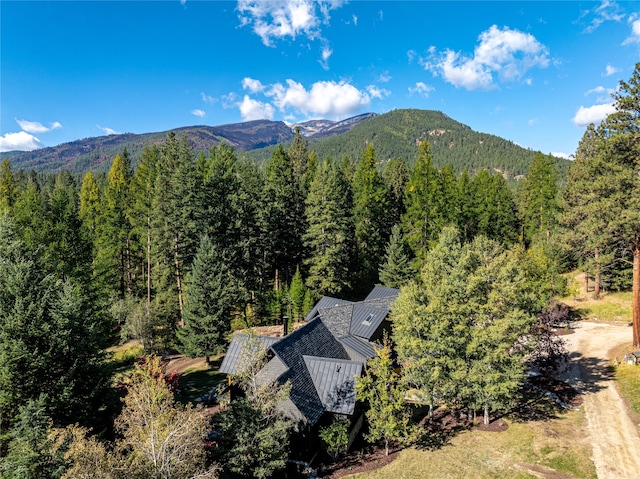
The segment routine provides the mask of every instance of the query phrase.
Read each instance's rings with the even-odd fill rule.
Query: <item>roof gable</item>
[[[244,368],[243,363],[250,359],[255,359],[255,352],[250,351],[249,336],[245,334],[235,334],[233,337],[226,354],[219,369],[220,372],[227,374],[236,374]],[[262,336],[254,336],[257,346],[263,351],[267,349],[282,339],[278,337]]]
[[[361,303],[358,303],[353,306],[353,310],[350,325],[350,334],[356,336],[369,340],[375,334],[382,323],[389,313],[389,308],[380,308]]]
[[[341,414],[353,414],[356,402],[355,377],[361,375],[362,369],[362,362],[308,356],[304,355],[304,360],[317,393],[326,411]]]
[[[395,299],[400,293],[400,289],[391,288],[379,285],[376,285],[363,301],[368,301],[374,299],[384,298],[391,297]]]
[[[329,296],[323,296],[315,305],[305,318],[305,321],[309,322],[311,320],[319,313],[320,309],[329,308],[340,305],[351,304],[351,302],[349,301],[331,297]]]
[[[281,381],[289,380],[291,385],[290,399],[300,412],[310,424],[315,424],[325,412],[325,408],[304,360],[304,356],[322,357],[340,360],[349,360],[348,354],[323,323],[319,319],[315,319],[273,345],[271,349],[289,370],[281,377]]]

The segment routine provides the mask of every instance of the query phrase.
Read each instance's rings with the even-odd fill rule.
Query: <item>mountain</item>
[[[290,142],[297,127],[308,140],[310,148],[322,159],[328,156],[340,160],[345,157],[357,160],[368,144],[373,143],[380,164],[392,158],[402,158],[412,165],[415,160],[419,143],[428,138],[432,146],[434,165],[439,166],[449,163],[459,172],[466,168],[473,175],[483,168],[501,172],[507,179],[516,179],[526,174],[535,153],[497,136],[478,132],[438,111],[403,109],[382,114],[368,113],[337,122],[328,120],[313,120],[291,125],[278,121],[261,120],[215,126],[196,126],[173,129],[178,137],[186,136],[196,151],[206,151],[223,141],[234,147],[240,156],[259,161],[268,160],[276,144],[286,144]],[[132,159],[138,157],[146,145],[163,143],[168,131],[143,134],[123,134],[89,138],[29,152],[11,152],[3,154],[12,162],[14,170],[22,169],[49,172],[68,170],[74,172],[107,171],[114,156],[126,147]],[[563,177],[570,161],[556,159]]]
[[[458,173],[467,168],[472,175],[483,169],[501,173],[508,179],[517,179],[526,174],[536,152],[521,147],[510,141],[491,134],[476,132],[468,126],[454,120],[442,112],[429,110],[402,109],[371,117],[367,120],[356,125],[346,132],[340,135],[322,138],[312,135],[309,140],[309,148],[315,151],[320,159],[328,156],[340,160],[345,157],[357,160],[369,143],[373,144],[379,162],[383,163],[393,158],[401,158],[413,166],[421,140],[428,139],[432,146],[432,155],[435,166],[439,167],[445,164],[451,164]],[[244,153],[248,157],[260,162],[270,158],[273,146]],[[557,157],[557,162],[561,175],[565,177],[566,168],[571,162]]]
[[[322,120],[312,120],[292,125],[293,131],[298,127],[302,136],[311,139],[317,139],[324,138],[345,133],[358,124],[376,116],[376,113],[366,113],[340,121]]]
[[[260,120],[216,126],[199,126],[183,127],[163,132],[140,134],[129,133],[88,138],[28,152],[9,152],[1,154],[10,160],[14,169],[34,170],[40,172],[54,172],[67,169],[72,172],[99,171],[107,171],[113,158],[126,147],[131,157],[135,158],[140,155],[145,145],[161,144],[169,131],[175,132],[178,137],[186,136],[196,152],[206,151],[223,141],[240,151],[248,151],[282,143],[289,143],[294,136],[295,126],[299,126],[303,135],[311,137],[326,137],[343,133],[359,123],[366,120],[375,114],[370,113],[338,122],[323,120],[310,121],[291,127],[280,121]]]

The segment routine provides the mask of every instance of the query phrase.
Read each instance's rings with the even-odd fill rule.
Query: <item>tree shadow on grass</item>
[[[449,444],[454,436],[462,432],[471,429],[473,423],[467,416],[466,412],[461,410],[455,410],[443,408],[438,408],[430,419],[427,413],[418,424],[420,434],[414,445],[419,449],[430,450],[434,450],[439,449]]]

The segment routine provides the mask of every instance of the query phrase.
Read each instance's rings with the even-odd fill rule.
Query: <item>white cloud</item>
[[[191,111],[192,116],[193,115],[202,118],[206,116],[206,112],[200,109],[195,109]]]
[[[418,94],[423,96],[426,98],[428,98],[430,92],[434,91],[436,89],[435,88],[422,82],[416,82],[415,87],[409,87],[408,90],[411,94]]]
[[[505,27],[501,29],[494,25],[479,35],[479,43],[475,48],[473,57],[466,56],[458,52],[447,50],[438,56],[434,49],[430,49],[430,56],[423,60],[424,67],[453,85],[457,87],[463,87],[469,90],[488,90],[495,87],[494,74],[502,81],[513,81],[521,79],[527,71],[534,67],[546,68],[549,64],[549,56],[548,49],[536,39],[533,35]]]
[[[358,24],[358,17],[354,14],[352,17],[354,25],[357,26]]]
[[[600,104],[589,107],[580,106],[573,119],[572,120],[575,125],[579,127],[585,127],[591,123],[598,124],[604,120],[611,113],[615,112],[615,106],[611,103],[604,104]]]
[[[611,96],[615,91],[615,89],[607,88],[600,85],[596,87],[585,92],[584,96],[594,95],[593,94],[597,95],[596,101],[600,104],[611,103]]]
[[[414,50],[408,50],[407,53],[408,63],[411,64],[417,56],[417,52]]]
[[[260,92],[264,90],[264,86],[259,80],[253,79],[249,77],[245,77],[242,81],[242,87],[244,90],[248,90],[252,93],[256,93]]]
[[[528,124],[529,126],[533,126],[540,122],[539,121],[537,118],[533,118],[533,119],[528,120]]]
[[[238,103],[238,95],[233,92],[232,92],[227,95],[223,95],[222,98],[222,105],[224,109],[234,108]]]
[[[327,45],[326,45],[322,48],[321,59],[319,62],[324,70],[328,70],[329,69],[328,62],[329,59],[333,53],[333,50]]]
[[[607,21],[614,21],[619,22],[626,16],[622,13],[618,4],[609,0],[603,0],[597,8],[583,12],[582,17],[592,17],[590,24],[584,29],[584,32],[591,33],[597,29],[602,24]]]
[[[607,91],[603,86],[598,86],[594,88],[587,91],[584,95],[587,96],[591,94],[598,93],[598,94]]]
[[[558,158],[562,158],[568,160],[573,160],[574,158],[574,156],[573,155],[562,152],[552,152],[551,155]]]
[[[380,88],[374,85],[369,85],[366,89],[367,93],[369,94],[371,98],[382,99],[389,96],[391,92],[383,88]]]
[[[61,123],[57,122],[52,122],[49,127],[45,126],[39,122],[35,122],[26,120],[18,120],[16,117],[16,121],[23,131],[30,133],[36,133],[34,134],[44,133],[54,129],[58,129],[62,127]]]
[[[113,129],[108,127],[103,127],[99,125],[96,124],[96,127],[101,130],[107,135],[115,135],[120,134],[120,133]]]
[[[0,152],[15,151],[31,151],[45,147],[38,138],[24,131],[16,133],[7,133],[0,137]]]
[[[318,116],[331,119],[339,119],[355,114],[368,107],[373,97],[377,98],[388,94],[387,90],[380,90],[370,86],[370,92],[360,90],[345,81],[319,81],[314,83],[308,91],[301,83],[288,79],[285,86],[279,83],[272,85],[270,90],[265,93],[272,98],[275,105],[282,111],[292,109],[309,116]]]
[[[640,18],[637,17],[637,15],[631,15],[629,18],[629,22],[631,26],[631,35],[623,41],[623,45],[626,45],[640,43]]]
[[[298,35],[303,35],[312,40],[321,37],[321,26],[330,20],[329,12],[333,9],[340,7],[344,2],[343,0],[239,0],[237,6],[241,26],[251,26],[254,32],[261,38],[264,45],[272,46],[274,40],[290,37],[294,40]]]
[[[238,104],[243,121],[249,121],[263,119],[272,119],[274,115],[275,111],[274,107],[270,104],[261,102],[257,100],[251,99],[248,95],[244,95],[243,101]]]
[[[389,74],[389,72],[388,71],[384,71],[378,78],[378,82],[385,83],[389,82],[392,78]]]
[[[604,75],[602,76],[607,76],[607,77],[615,74],[619,72],[620,70],[617,68],[616,68],[609,64],[607,64]]]
[[[205,92],[201,92],[201,97],[203,102],[208,104],[212,104],[216,102],[218,100],[213,97],[204,93]]]

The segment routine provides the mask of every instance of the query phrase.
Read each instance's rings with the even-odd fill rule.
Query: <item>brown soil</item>
[[[175,372],[180,374],[185,372],[186,370],[196,368],[201,369],[205,369],[204,359],[203,357],[197,358],[192,359],[179,354],[165,356],[164,358],[167,362],[165,368],[166,374],[171,374],[169,373]]]
[[[366,472],[380,468],[394,461],[398,456],[399,450],[390,449],[389,456],[385,455],[385,449],[383,447],[375,449],[369,449],[365,452],[363,451],[353,452],[343,459],[330,465],[328,469],[321,473],[320,477],[327,479],[338,479],[348,475]]]
[[[491,421],[486,425],[482,422],[478,425],[476,427],[477,430],[488,432],[501,432],[506,431],[509,427],[508,423],[503,419],[495,419]]]

